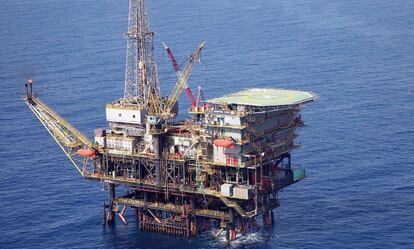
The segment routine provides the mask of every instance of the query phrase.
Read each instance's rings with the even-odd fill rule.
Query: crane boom
[[[26,92],[26,96],[23,99],[27,105],[63,151],[82,176],[86,176],[92,173],[91,168],[93,168],[93,163],[91,158],[78,155],[78,150],[84,148],[92,148],[93,144],[87,137],[75,128],[67,121],[64,119],[38,98],[33,95],[31,88],[31,81],[29,87]]]
[[[188,98],[190,102],[192,107],[196,106],[196,101],[190,87],[187,85],[184,90],[185,90],[185,93]]]
[[[201,53],[201,51],[204,47],[205,45],[205,41],[203,41],[196,49],[192,55],[188,59],[187,63],[182,71],[178,80],[172,92],[167,101],[167,103],[164,109],[163,114],[165,116],[169,116],[172,109],[178,100],[179,96],[184,88],[188,85],[187,83],[190,76],[192,72],[194,64],[198,60]]]
[[[180,73],[180,69],[179,65],[176,60],[170,48],[163,42],[162,43],[166,51],[170,61],[173,67],[175,72],[177,73],[177,77],[179,77]]]
[[[179,79],[180,75],[181,74],[179,65],[176,60],[170,48],[163,42],[164,47],[168,55],[170,61]],[[196,101],[190,87],[189,87],[188,83],[187,83],[184,90],[186,95],[190,102],[192,107],[196,106]]]

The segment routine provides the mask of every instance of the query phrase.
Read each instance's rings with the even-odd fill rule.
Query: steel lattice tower
[[[148,103],[148,94],[151,90],[158,98],[160,95],[158,74],[155,57],[154,46],[153,47],[154,33],[150,29],[146,0],[129,0],[128,30],[126,34],[127,43],[124,94],[123,102],[129,104],[141,104]]]

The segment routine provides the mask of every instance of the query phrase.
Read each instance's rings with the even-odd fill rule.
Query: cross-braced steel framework
[[[141,229],[175,235],[188,236],[209,230],[211,226],[218,229],[216,237],[225,231],[228,241],[235,240],[237,233],[242,234],[259,227],[256,217],[263,215],[263,225],[273,225],[273,209],[278,207],[278,191],[305,178],[304,169],[292,169],[290,152],[298,146],[294,141],[297,135],[296,130],[304,124],[299,112],[301,107],[316,98],[314,94],[297,102],[271,105],[249,105],[230,102],[204,102],[202,112],[194,112],[193,121],[174,121],[178,110],[177,101],[182,91],[188,88],[187,81],[204,45],[203,41],[188,59],[171,94],[161,98],[153,44],[154,33],[150,31],[146,0],[129,0],[128,30],[126,34],[127,43],[124,96],[122,100],[107,104],[107,119],[110,124],[110,130],[102,129],[95,130],[95,143],[91,141],[33,94],[31,80],[27,80],[25,102],[44,126],[82,176],[90,180],[99,180],[108,192],[108,204],[104,203],[104,223],[113,223],[116,213],[124,224],[128,223],[124,214],[128,207],[134,209]]]
[[[155,33],[150,30],[146,0],[129,0],[128,30],[126,34],[127,43],[124,94],[123,102],[130,104],[141,104],[148,99],[149,93],[152,92],[159,98],[160,94],[158,74],[153,43]]]

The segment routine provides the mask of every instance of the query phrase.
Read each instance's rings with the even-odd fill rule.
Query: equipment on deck
[[[295,141],[298,129],[304,125],[300,111],[304,104],[314,101],[317,96],[311,92],[274,89],[248,89],[221,97],[205,100],[200,86],[195,99],[187,82],[206,42],[201,43],[189,57],[185,66],[181,71],[170,49],[164,44],[178,79],[170,95],[161,97],[159,80],[153,43],[155,34],[150,30],[146,0],[129,0],[129,7],[124,96],[119,100],[106,104],[106,117],[109,127],[96,129],[93,142],[50,108],[33,93],[33,80],[26,81],[26,94],[22,97],[30,109],[46,129],[81,175],[86,179],[100,181],[109,194],[108,204],[104,204],[104,223],[113,223],[116,212],[123,223],[128,224],[125,214],[128,206],[134,210],[141,229],[182,236],[192,236],[215,227],[218,237],[224,230],[228,240],[235,240],[237,233],[245,233],[259,226],[256,218],[261,215],[266,226],[273,223],[273,209],[279,206],[278,191],[305,178],[305,170],[292,168],[290,151],[300,146]],[[177,101],[183,89],[191,103],[190,114],[194,114],[194,120],[175,121],[178,111]],[[116,191],[117,185],[127,190],[117,195]]]

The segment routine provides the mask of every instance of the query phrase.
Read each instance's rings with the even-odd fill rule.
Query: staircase
[[[241,208],[237,202],[228,199],[228,198],[221,195],[219,197],[223,202],[226,206],[230,207],[235,209],[237,213],[241,215],[243,217],[247,218],[251,218],[255,216],[256,214],[255,210],[254,210],[247,212]]]

